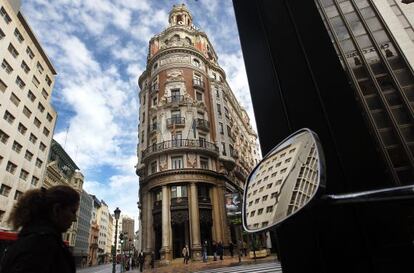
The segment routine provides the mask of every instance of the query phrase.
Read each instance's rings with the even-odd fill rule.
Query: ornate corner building
[[[193,259],[201,259],[202,242],[212,243],[221,241],[225,246],[237,237],[235,229],[230,226],[226,215],[225,204],[225,193],[240,192],[249,172],[258,161],[260,156],[258,151],[257,136],[250,125],[248,115],[238,102],[226,81],[226,74],[218,63],[218,58],[206,34],[194,26],[192,16],[185,5],[175,5],[169,15],[169,26],[161,33],[150,39],[146,69],[139,78],[140,122],[138,127],[139,143],[137,151],[138,161],[136,172],[140,178],[139,203],[142,232],[142,248],[146,254],[154,252],[157,259],[167,263],[174,258],[181,257],[181,249],[188,244]]]

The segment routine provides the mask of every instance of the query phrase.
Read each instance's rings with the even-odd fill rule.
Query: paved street
[[[263,259],[258,259],[256,263],[251,259],[244,258],[241,265],[238,262],[238,258],[227,257],[222,261],[209,261],[208,263],[198,262],[191,262],[187,265],[183,264],[182,259],[177,259],[167,266],[163,266],[152,269],[145,269],[144,273],[197,273],[282,273],[280,263],[275,262],[275,256],[270,256]],[[112,264],[107,264],[98,266],[76,270],[79,273],[112,273]],[[127,271],[127,273],[139,273],[139,270],[136,269],[132,271]],[[116,273],[120,273],[119,265],[117,265]]]
[[[100,265],[91,267],[87,267],[82,269],[77,269],[77,273],[112,273],[112,264],[106,264],[104,265]],[[120,269],[118,264],[116,270],[117,273],[120,272]]]
[[[226,267],[214,269],[210,269],[201,271],[197,271],[196,273],[280,273],[282,272],[281,268],[280,263],[271,262],[271,263],[258,264],[250,265],[245,265],[229,267]]]

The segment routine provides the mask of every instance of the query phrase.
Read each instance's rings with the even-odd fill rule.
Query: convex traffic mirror
[[[317,135],[309,129],[301,129],[287,138],[269,152],[255,168],[249,176],[245,185],[243,208],[243,225],[246,231],[255,232],[264,230],[276,225],[294,214],[304,207],[314,198],[325,182],[325,165],[323,153]]]

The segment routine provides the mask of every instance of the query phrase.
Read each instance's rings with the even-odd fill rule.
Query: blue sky
[[[195,25],[207,33],[219,57],[219,62],[226,72],[228,81],[236,96],[253,119],[250,97],[235,19],[231,0],[190,0],[186,1],[150,0],[22,0],[22,11],[58,72],[51,101],[58,114],[58,118],[54,137],[65,149],[78,165],[85,176],[85,189],[107,203],[112,211],[118,206],[122,211],[137,219],[137,206],[138,178],[135,174],[138,115],[139,105],[137,79],[145,69],[149,38],[167,28],[168,22],[168,14],[174,4],[185,3],[192,13]]]

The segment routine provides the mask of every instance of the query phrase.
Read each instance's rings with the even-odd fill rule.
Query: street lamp
[[[118,221],[120,216],[121,210],[117,207],[114,211],[115,221],[116,219],[115,232],[115,246],[113,256],[113,264],[112,273],[116,273],[116,263],[117,245],[117,239],[118,225]]]

